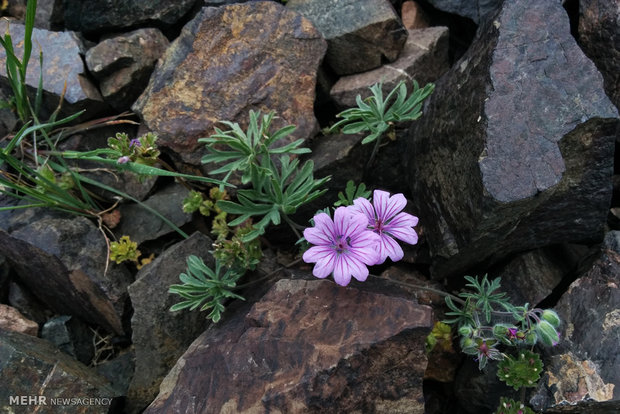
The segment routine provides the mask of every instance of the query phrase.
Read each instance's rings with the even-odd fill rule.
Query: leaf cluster
[[[346,185],[345,192],[338,192],[338,200],[334,204],[335,207],[342,206],[348,206],[353,205],[354,200],[361,197],[370,200],[372,194],[370,190],[366,190],[366,185],[363,183],[356,185],[353,180],[349,180]]]
[[[190,255],[187,259],[187,270],[179,275],[181,284],[170,285],[169,292],[180,295],[184,300],[172,306],[169,311],[178,311],[184,309],[194,310],[198,308],[202,311],[212,309],[207,317],[216,323],[221,319],[222,312],[224,312],[224,302],[229,299],[245,299],[232,291],[235,287],[238,280],[242,275],[230,267],[224,267],[219,260],[215,260],[215,269],[209,268],[202,259],[194,255]]]
[[[530,408],[526,406],[522,403],[506,397],[500,397],[500,404],[494,414],[535,414],[535,412]]]
[[[250,122],[247,132],[242,130],[238,123],[222,122],[231,129],[225,131],[216,128],[216,134],[198,141],[207,144],[208,155],[202,158],[202,163],[219,162],[228,162],[224,165],[208,173],[213,174],[225,174],[224,181],[228,180],[232,173],[237,172],[241,173],[241,180],[243,184],[251,183],[251,188],[238,190],[237,201],[219,200],[216,205],[227,213],[239,216],[228,225],[236,226],[256,216],[261,216],[254,225],[254,229],[242,237],[245,242],[262,235],[269,223],[280,224],[283,216],[295,213],[300,206],[317,198],[327,190],[321,188],[330,178],[315,179],[313,175],[313,161],[307,161],[302,165],[296,155],[311,152],[306,148],[300,148],[303,139],[278,147],[273,145],[293,132],[295,126],[287,126],[271,133],[270,126],[274,116],[272,112],[260,118],[260,114],[250,110]]]
[[[156,134],[149,132],[135,139],[130,139],[126,133],[118,133],[113,137],[108,138],[108,146],[112,151],[107,154],[109,158],[118,160],[121,157],[129,157],[129,161],[141,164],[152,166],[158,161],[160,153],[156,143],[158,137]]]
[[[131,261],[137,263],[141,253],[137,248],[137,243],[132,241],[129,236],[122,236],[118,242],[114,241],[110,243],[110,260],[115,262],[119,264],[125,261]]]
[[[508,385],[518,390],[522,387],[535,387],[542,374],[543,364],[539,355],[533,352],[526,350],[521,350],[516,357],[506,356],[498,365],[497,377]]]
[[[373,142],[379,138],[396,122],[414,120],[418,119],[422,114],[422,105],[424,101],[434,90],[434,84],[429,83],[421,89],[414,79],[411,93],[407,98],[407,87],[404,81],[400,81],[384,98],[382,82],[372,85],[370,89],[372,95],[363,101],[359,94],[356,98],[357,107],[345,110],[337,115],[341,120],[332,126],[332,131],[342,128],[342,132],[346,134],[354,134],[362,132],[371,133],[363,139],[362,144]]]

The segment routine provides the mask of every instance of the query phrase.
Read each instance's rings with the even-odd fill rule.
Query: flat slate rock
[[[411,125],[403,159],[412,197],[434,257],[433,274],[438,277],[460,274],[475,264],[497,262],[511,253],[557,243],[601,240],[610,200],[614,144],[618,121],[616,109],[605,95],[600,74],[579,48],[571,34],[567,14],[559,3],[520,0],[505,3],[500,12],[482,29],[466,54],[440,79],[424,110],[424,115]]]
[[[152,75],[148,86],[133,107],[143,120],[145,126],[159,135],[158,144],[174,151],[187,163],[199,166],[206,149],[197,143],[198,138],[212,135],[217,122],[227,120],[247,126],[250,110],[266,112],[275,111],[280,118],[274,122],[274,128],[294,123],[298,127],[290,139],[309,138],[319,129],[313,110],[317,69],[326,49],[326,43],[310,21],[274,2],[252,2],[215,8],[205,7],[183,29],[181,34],[170,46]],[[213,170],[212,165],[204,170]]]
[[[280,280],[271,289],[246,315],[241,315],[207,331],[195,341],[164,380],[158,397],[144,413],[194,412],[211,413],[228,412],[251,413],[275,412],[342,413],[346,412],[423,413],[422,379],[426,365],[424,341],[431,327],[431,308],[405,299],[365,292],[352,287],[342,288],[329,281],[315,280]]]

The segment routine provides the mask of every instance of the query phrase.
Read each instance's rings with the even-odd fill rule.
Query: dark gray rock
[[[84,45],[74,32],[54,32],[35,28],[32,35],[33,49],[26,76],[26,82],[33,95],[38,86],[41,73],[41,67],[38,57],[38,49],[40,44],[43,55],[42,74],[44,97],[43,101],[44,109],[48,112],[43,114],[48,116],[58,107],[60,96],[64,93],[63,111],[68,114],[72,114],[80,110],[88,108],[89,116],[95,115],[105,108],[102,97],[97,89],[85,75],[86,71],[80,54],[83,53]],[[16,22],[10,23],[6,20],[0,20],[0,32],[5,33],[8,28],[14,41],[15,54],[20,58],[23,53],[24,25]],[[0,82],[7,84],[6,69],[6,55],[4,49],[0,47]],[[43,120],[48,119],[45,115],[39,117]]]
[[[403,50],[397,60],[390,64],[386,64],[376,69],[367,72],[341,77],[331,89],[331,96],[338,105],[345,108],[356,106],[356,96],[360,95],[363,100],[371,95],[369,87],[382,80],[384,98],[401,80],[407,83],[409,92],[411,90],[412,80],[416,80],[422,87],[427,83],[436,81],[449,69],[448,54],[448,29],[444,27],[432,27],[410,31]]]
[[[128,390],[128,404],[131,412],[141,412],[157,395],[161,381],[194,339],[204,331],[208,324],[205,314],[198,311],[181,311],[173,313],[169,311],[170,307],[181,300],[179,296],[168,293],[170,285],[180,283],[178,275],[186,270],[186,258],[192,254],[203,258],[209,266],[213,266],[213,259],[207,252],[212,249],[212,240],[200,233],[194,233],[190,238],[176,244],[168,249],[153,261],[138,272],[136,280],[128,289],[134,310],[132,318],[132,338],[135,355],[135,373]]]
[[[328,48],[325,60],[335,73],[342,75],[363,72],[379,67],[385,58],[391,62],[396,60],[404,45],[407,37],[407,33],[394,9],[387,0],[348,0],[344,1],[328,0],[288,0],[286,4],[288,8],[297,12],[310,20],[328,42]]]
[[[96,365],[95,369],[97,373],[108,380],[110,384],[116,391],[120,395],[126,396],[132,376],[133,376],[135,368],[135,356],[134,352],[126,352],[112,359]]]
[[[136,204],[122,204],[119,209],[121,216],[121,220],[119,225],[116,230],[116,234],[130,236],[131,240],[139,244],[147,240],[152,240],[175,231],[169,225],[151,212]],[[183,199],[188,195],[189,190],[179,184],[175,183],[157,192],[153,195],[144,201],[144,204],[152,208],[168,219],[174,224],[179,227],[190,222],[192,217],[190,214],[183,212],[182,205]]]
[[[159,0],[148,1],[136,0],[64,0],[64,16],[65,24],[68,29],[86,33],[99,34],[106,31],[111,32],[138,26],[163,26],[168,27],[177,23],[191,10],[196,0],[163,1]]]
[[[616,107],[620,109],[620,11],[617,0],[579,0],[579,42],[584,52],[596,65],[603,77],[606,92]]]
[[[246,314],[238,314],[220,325],[214,326],[198,338],[181,358],[162,383],[159,396],[144,412],[151,414],[195,410],[201,412],[278,412],[337,413],[350,412],[423,413],[422,377],[426,366],[424,342],[431,326],[431,309],[406,299],[366,292],[352,287],[343,288],[324,280],[284,280],[277,282],[265,296]]]
[[[70,219],[59,219],[49,218],[38,220],[15,231],[9,236],[5,231],[0,231],[0,253],[5,254],[18,275],[21,282],[39,299],[58,314],[74,316],[118,334],[123,334],[122,318],[128,307],[127,287],[131,281],[131,276],[125,267],[110,263],[106,272],[107,248],[101,232],[86,218],[78,217]]]
[[[438,277],[459,273],[476,263],[491,263],[514,252],[532,249],[554,243],[600,240],[610,200],[614,137],[617,125],[617,112],[602,90],[602,79],[592,63],[584,56],[571,35],[566,13],[558,2],[517,1],[507,2],[494,21],[479,31],[479,36],[466,54],[437,84],[422,117],[412,124],[403,162],[414,201],[435,259],[433,274]]]
[[[562,320],[560,344],[550,351],[550,362],[546,364],[547,374],[539,386],[537,394],[531,401],[537,409],[552,409],[547,412],[570,412],[609,413],[620,410],[620,355],[617,350],[620,336],[620,232],[613,231],[606,234],[601,256],[588,272],[571,284],[568,290],[561,298],[555,308]]]
[[[86,365],[90,364],[94,356],[93,337],[93,332],[82,322],[78,319],[66,315],[55,317],[47,321],[43,326],[41,332],[41,338],[49,341],[62,351],[78,360]]]
[[[115,392],[105,380],[90,369],[55,348],[47,341],[26,335],[0,330],[0,370],[2,377],[0,391],[0,399],[5,410],[16,413],[37,412],[105,414],[119,409],[119,394]],[[64,404],[59,401],[55,403],[55,399],[70,399],[72,398],[87,399],[84,404]],[[23,404],[21,398],[11,400],[22,396],[27,397]],[[32,398],[28,404],[28,397]]]
[[[44,324],[49,318],[51,312],[46,310],[44,305],[26,289],[18,283],[11,282],[9,286],[8,304],[17,309],[26,317],[40,324]]]
[[[181,34],[170,46],[151,77],[149,85],[133,107],[143,120],[146,127],[160,135],[159,143],[180,155],[184,162],[198,166],[206,150],[197,143],[198,138],[209,136],[215,132],[213,128],[216,123],[223,120],[238,122],[245,128],[249,119],[249,110],[275,111],[280,118],[274,121],[274,128],[294,123],[297,127],[290,139],[310,138],[318,128],[313,109],[317,69],[326,49],[326,43],[308,20],[274,2],[250,2],[215,8],[204,7],[192,21],[185,26]],[[209,165],[204,171],[213,170]]]
[[[124,34],[105,39],[86,52],[85,61],[90,71],[99,82],[99,86],[104,99],[114,108],[118,111],[127,110],[144,90],[148,82],[156,62],[165,51],[169,44],[167,39],[160,30],[154,28],[140,29]]]
[[[490,17],[490,14],[496,10],[502,3],[502,0],[427,0],[432,6],[442,11],[454,14],[471,19],[477,24],[483,23],[486,18]]]

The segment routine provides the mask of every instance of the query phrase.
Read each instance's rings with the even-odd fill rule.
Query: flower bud
[[[542,319],[543,319],[551,324],[554,328],[558,328],[560,325],[560,319],[557,313],[554,311],[550,309],[545,309],[541,315]]]
[[[465,326],[460,327],[458,331],[459,335],[465,337],[469,337],[472,335],[473,331],[472,327],[468,325],[463,325]]]
[[[555,328],[552,324],[545,320],[541,320],[536,327],[536,332],[543,343],[548,346],[555,346],[559,341],[559,335]]]

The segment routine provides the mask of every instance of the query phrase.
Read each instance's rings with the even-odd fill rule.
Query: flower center
[[[338,254],[342,254],[346,251],[348,247],[352,247],[350,243],[351,241],[350,237],[346,237],[345,239],[343,235],[338,235],[335,241],[332,241],[332,248],[334,248]]]
[[[383,229],[383,221],[379,219],[375,219],[374,230],[374,231],[380,235],[381,235],[384,230]]]

